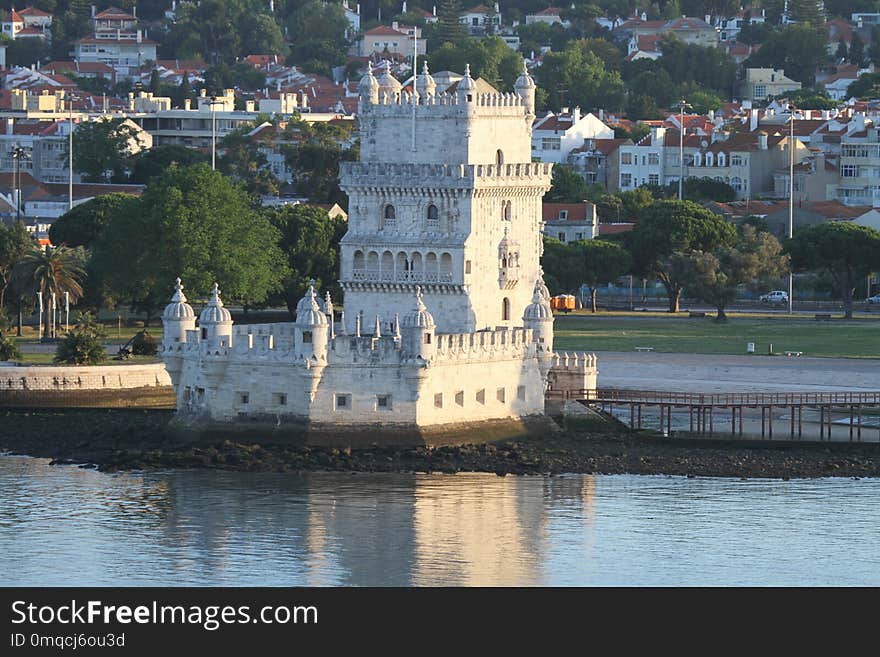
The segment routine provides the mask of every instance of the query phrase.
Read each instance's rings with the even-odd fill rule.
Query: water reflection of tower
[[[540,583],[539,565],[546,550],[543,505],[540,478],[499,478],[493,475],[461,474],[453,477],[441,476],[419,476],[415,492],[415,510],[416,561],[413,579],[414,585],[534,585]]]

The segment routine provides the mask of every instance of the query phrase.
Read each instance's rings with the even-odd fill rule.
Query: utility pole
[[[794,139],[794,123],[795,117],[794,113],[797,108],[789,102],[790,119],[789,159],[789,216],[788,235],[789,239],[793,239],[793,220],[794,198],[794,162],[795,158],[794,153],[795,144]],[[790,270],[788,285],[788,313],[793,314],[793,272]]]
[[[685,108],[691,106],[683,99],[681,99],[679,104],[680,112],[680,147],[679,151],[680,161],[680,172],[678,184],[678,201],[684,200],[683,199],[684,162],[683,151],[683,140],[685,129],[683,118]]]

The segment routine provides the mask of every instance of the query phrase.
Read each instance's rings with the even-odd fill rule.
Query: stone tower
[[[341,245],[341,277],[348,317],[379,312],[382,327],[392,325],[396,313],[411,306],[416,286],[421,286],[424,304],[436,319],[437,333],[463,333],[504,326],[518,326],[533,295],[534,282],[538,279],[541,248],[541,198],[550,187],[551,165],[531,162],[531,128],[534,117],[534,83],[526,70],[517,81],[515,93],[501,93],[481,79],[473,80],[467,67],[463,79],[440,94],[426,66],[415,79],[415,90],[402,88],[386,69],[378,78],[369,71],[359,85],[359,117],[361,161],[341,164],[341,187],[349,196],[349,227]]]

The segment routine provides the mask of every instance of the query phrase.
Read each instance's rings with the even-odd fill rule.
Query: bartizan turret
[[[546,377],[553,363],[553,328],[554,320],[551,307],[543,294],[544,285],[542,280],[538,279],[535,284],[532,303],[527,306],[523,314],[524,328],[533,330],[533,339],[535,343],[538,361],[542,376]]]
[[[515,93],[521,98],[527,114],[527,120],[531,121],[535,115],[535,103],[536,85],[533,79],[532,79],[524,62],[522,72],[515,82]]]
[[[225,308],[220,296],[219,286],[216,282],[212,288],[210,300],[199,317],[200,341],[208,349],[227,348],[231,346],[233,322],[229,310]]]
[[[309,367],[326,364],[329,326],[327,316],[318,304],[313,282],[309,286],[304,296],[297,305],[297,317],[294,325],[295,331],[294,347],[295,357],[306,363]]]
[[[175,291],[171,301],[166,307],[163,313],[163,357],[173,385],[177,385],[177,380],[183,364],[183,356],[182,351],[186,342],[187,331],[191,331],[195,329],[196,316],[192,307],[188,304],[180,278],[176,278]]]
[[[401,331],[403,358],[420,359],[426,362],[430,362],[434,356],[436,347],[434,318],[423,303],[421,286],[416,286],[415,303],[413,310],[405,315],[403,319]]]

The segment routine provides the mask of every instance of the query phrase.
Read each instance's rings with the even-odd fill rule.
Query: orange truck
[[[576,309],[576,297],[572,295],[566,295],[562,294],[551,298],[551,308],[554,310],[564,312],[569,312]]]

